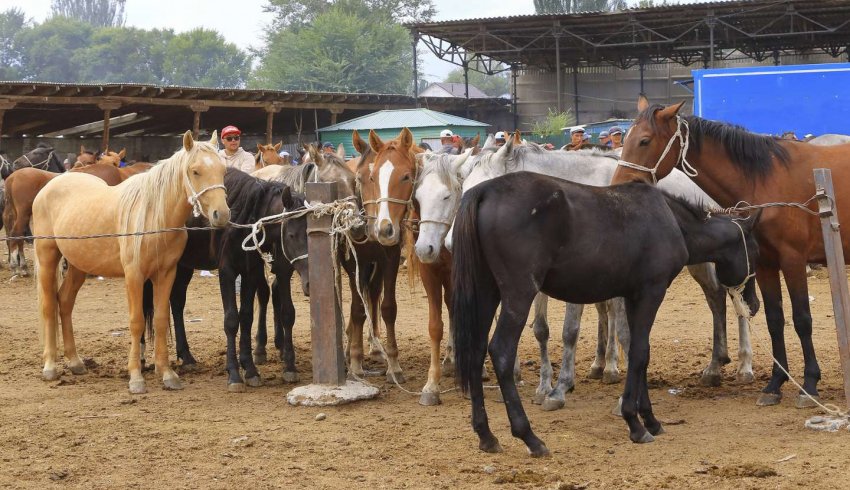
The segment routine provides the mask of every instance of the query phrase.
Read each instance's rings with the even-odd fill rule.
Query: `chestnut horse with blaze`
[[[753,205],[769,203],[806,203],[813,212],[817,204],[809,202],[815,193],[813,168],[831,168],[839,217],[850,217],[850,145],[817,146],[750,133],[740,127],[695,117],[678,115],[683,103],[666,107],[651,105],[643,97],[638,105],[641,112],[627,136],[619,167],[613,177],[612,184],[638,180],[653,182],[664,178],[675,167],[681,167],[699,187],[722,206],[731,207],[743,201]],[[818,396],[817,384],[821,376],[812,340],[812,326],[806,270],[807,263],[826,263],[820,221],[817,216],[790,207],[767,207],[756,228],[760,250],[756,276],[761,292],[775,360],[787,371],[788,366],[784,336],[785,319],[783,314],[780,271],[784,277],[792,308],[793,324],[802,346],[804,365],[803,389],[814,397]],[[758,400],[757,405],[774,405],[781,402],[781,387],[789,377],[774,363],[771,377]],[[850,260],[850,235],[844,234],[841,241],[845,256]],[[801,393],[795,402],[799,408],[812,406],[813,402]]]

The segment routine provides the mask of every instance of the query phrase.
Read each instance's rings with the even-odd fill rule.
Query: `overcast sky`
[[[269,14],[264,13],[262,7],[267,4],[267,0],[206,0],[202,2],[183,0],[127,0],[126,7],[127,25],[142,28],[171,28],[178,32],[186,31],[199,27],[217,30],[227,39],[241,48],[258,47],[262,44],[261,33],[268,22]],[[436,20],[446,20],[483,17],[493,17],[534,13],[533,0],[434,0],[438,10]],[[49,15],[51,0],[0,0],[0,11],[15,7],[23,9],[26,14],[38,22],[42,21]],[[438,59],[428,51],[421,61],[424,65],[422,70],[429,81],[441,81],[454,66]]]

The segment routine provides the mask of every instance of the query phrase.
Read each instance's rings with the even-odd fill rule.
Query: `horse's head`
[[[78,152],[75,162],[73,164],[72,168],[75,169],[87,166],[96,163],[97,159],[97,152],[93,150],[88,149],[81,145],[79,154]]]
[[[396,139],[384,143],[374,131],[370,131],[369,146],[375,154],[374,162],[362,172],[367,175],[361,175],[361,193],[366,214],[375,221],[370,224],[370,236],[385,246],[397,245],[401,237],[402,223],[412,204],[414,186],[417,174],[417,167],[413,142],[413,136],[409,129],[404,128]]]
[[[733,303],[741,300],[735,296],[742,294],[745,301],[749,308],[750,316],[757,312],[759,305],[755,292],[754,281],[755,268],[759,255],[759,247],[753,231],[761,217],[761,209],[759,211],[746,219],[722,217],[717,218],[729,220],[733,226],[726,225],[731,231],[731,235],[725,245],[718,246],[714,260],[718,281],[725,287],[729,288],[733,298]],[[736,309],[741,309],[740,305],[736,304]]]
[[[100,157],[97,161],[97,163],[109,165],[113,166],[117,168],[120,167],[121,162],[124,158],[126,154],[126,149],[122,149],[121,151],[117,153],[108,149],[102,153]]]
[[[258,170],[268,165],[284,165],[285,163],[283,158],[279,154],[280,149],[282,146],[282,141],[275,145],[268,144],[268,145],[257,144],[257,152],[255,156],[255,169]]]
[[[56,153],[53,148],[43,143],[39,143],[35,148],[24,154],[13,162],[12,171],[22,168],[30,167],[62,174],[66,170],[59,157]]]
[[[299,274],[304,295],[309,297],[309,266],[307,258],[308,251],[307,228],[307,215],[287,220],[282,230],[282,249],[285,257]],[[304,199],[301,195],[292,193],[291,189],[286,185],[281,195],[282,204],[285,211],[290,211],[304,207]]]
[[[629,131],[622,150],[620,167],[616,170],[612,180],[612,184],[638,180],[654,183],[666,177],[679,162],[682,155],[682,141],[688,138],[687,130],[683,130],[685,123],[678,114],[684,102],[666,107],[658,105],[650,106],[647,99],[641,95],[638,104],[639,114]]]
[[[183,145],[188,161],[185,167],[186,171],[185,179],[186,189],[190,203],[200,205],[200,209],[214,227],[224,227],[229,223],[230,213],[226,200],[226,192],[223,184],[226,167],[222,158],[217,151],[218,145],[217,132],[214,131],[210,141],[206,143],[193,141],[192,131],[187,131],[183,138]]]
[[[425,153],[417,155],[421,170],[416,183],[415,198],[419,212],[419,232],[415,246],[416,253],[422,263],[432,263],[437,260],[447,233],[450,228],[460,202],[461,192],[461,183],[460,170],[472,153],[471,148],[459,155]]]

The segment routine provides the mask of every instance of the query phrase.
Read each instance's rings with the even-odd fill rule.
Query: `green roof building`
[[[455,134],[465,138],[480,135],[482,143],[486,138],[488,124],[448,114],[420,108],[421,109],[384,110],[339,123],[334,125],[318,129],[321,143],[331,142],[336,148],[340,143],[344,144],[347,156],[357,156],[352,144],[352,134],[354,130],[358,131],[363,139],[368,141],[369,130],[373,129],[383,141],[394,139],[405,126],[414,134],[414,141],[418,144],[427,143],[435,150],[439,149],[439,135],[442,130],[449,129]]]

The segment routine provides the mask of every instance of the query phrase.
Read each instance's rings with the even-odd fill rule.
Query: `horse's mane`
[[[317,169],[315,163],[310,162],[300,164],[296,166],[282,166],[280,172],[271,181],[282,183],[290,187],[295,191],[301,193],[305,193],[305,186],[312,178]]]
[[[525,163],[533,159],[539,160],[546,164],[554,165],[559,164],[569,164],[577,160],[583,159],[589,156],[596,157],[604,157],[618,160],[617,156],[612,152],[599,149],[591,149],[575,151],[550,151],[535,143],[527,143],[522,145],[514,145],[506,159],[505,166],[506,172],[511,172],[523,168]],[[479,158],[474,165],[486,167],[490,165],[494,156],[498,150],[483,150],[479,154]]]
[[[428,153],[419,155],[422,165],[419,171],[418,181],[431,174],[436,175],[439,180],[454,193],[459,193],[462,185],[456,172],[453,160],[458,156],[441,153]]]
[[[724,149],[731,162],[740,169],[749,177],[763,177],[771,173],[773,166],[773,158],[785,165],[789,165],[790,159],[789,154],[777,138],[752,133],[740,126],[706,119],[695,116],[684,116],[689,126],[689,151],[700,152],[704,138],[711,138],[717,141]],[[644,110],[637,117],[636,122],[644,120],[648,121],[654,133],[658,133],[659,129],[654,116],[663,106],[656,104]]]
[[[195,141],[191,150],[187,151],[183,147],[169,158],[159,162],[146,172],[138,174],[123,183],[118,203],[119,213],[119,233],[130,233],[140,231],[164,229],[166,217],[174,210],[169,208],[176,203],[164,197],[180,193],[188,176],[188,166],[198,152],[205,151],[217,155],[217,148],[206,142]],[[143,235],[121,237],[124,247],[132,247],[134,260],[139,260],[140,256],[139,252]]]

